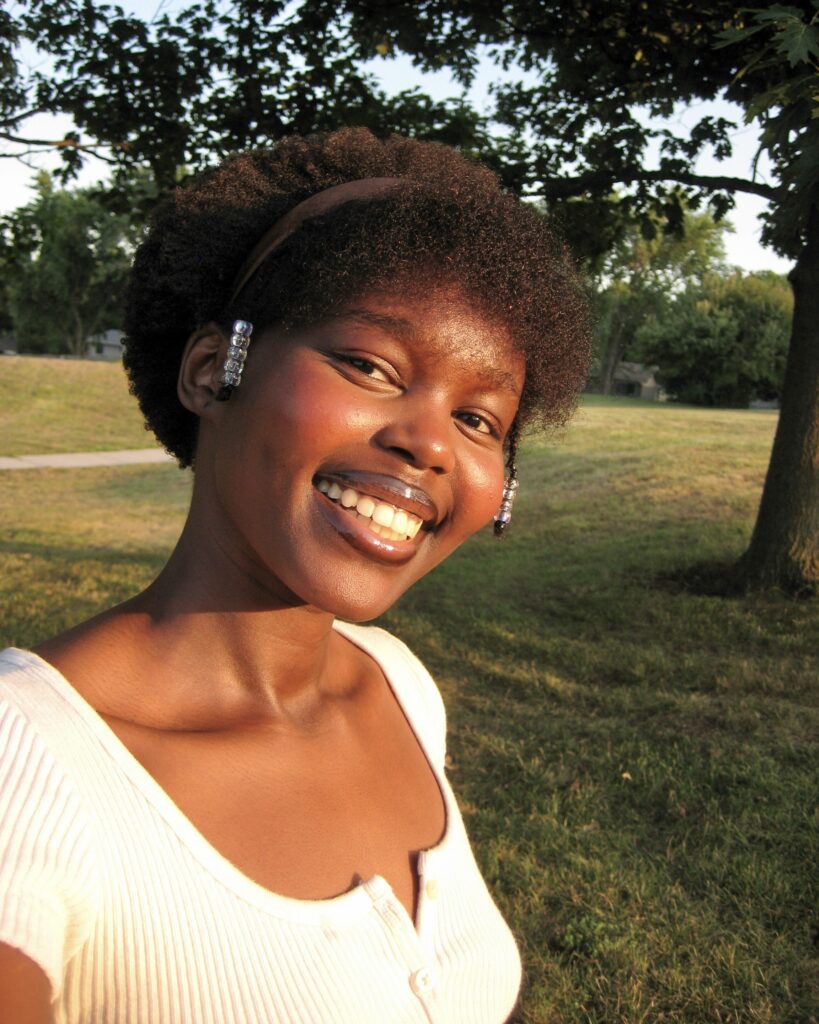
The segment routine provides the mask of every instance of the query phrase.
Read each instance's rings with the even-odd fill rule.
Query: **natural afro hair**
[[[417,294],[432,285],[454,288],[483,316],[504,326],[524,356],[527,373],[515,430],[533,419],[547,426],[565,422],[585,381],[590,350],[584,288],[569,256],[537,209],[504,192],[493,172],[444,145],[395,136],[381,141],[363,128],[349,128],[326,134],[285,138],[273,146],[236,155],[177,191],[158,208],[147,236],[135,257],[126,310],[125,366],[149,428],[184,467],[193,463],[199,421],[177,399],[176,384],[183,349],[192,331],[211,320],[228,327],[235,316],[253,322],[257,338],[266,328],[303,326],[324,319],[371,292]],[[268,258],[232,304],[232,283],[250,251],[273,223],[310,195],[341,183],[371,177],[398,177],[408,183],[367,199],[348,202],[306,221]]]

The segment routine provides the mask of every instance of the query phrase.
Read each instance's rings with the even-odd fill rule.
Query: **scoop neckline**
[[[319,926],[352,922],[370,910],[376,901],[391,897],[416,933],[420,916],[417,903],[414,920],[396,897],[390,884],[383,876],[376,874],[335,896],[312,900],[286,896],[265,887],[248,876],[213,845],[184,813],[172,798],[125,745],[97,711],[56,667],[33,651],[10,647],[3,653],[33,665],[91,730],[101,747],[183,843],[186,849],[218,882],[246,902],[276,917]],[[444,773],[438,769],[424,740],[417,730],[399,691],[381,657],[360,636],[361,627],[335,620],[332,627],[376,662],[403,714],[438,785],[445,809],[445,827],[439,843],[419,851],[417,869],[419,894],[423,892],[425,864],[431,856],[438,856],[448,844],[453,830],[455,799]]]

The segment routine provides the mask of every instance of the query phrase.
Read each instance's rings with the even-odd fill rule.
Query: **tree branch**
[[[5,131],[0,131],[0,139],[27,147],[29,152],[36,148],[57,149],[71,149],[90,154],[106,162],[113,164],[117,162],[113,157],[107,156],[99,151],[103,148],[107,148],[100,144],[84,144],[74,139],[66,138],[56,140],[34,139],[17,136]],[[17,158],[20,154],[3,154],[4,157]]]
[[[0,125],[4,128],[8,130],[29,118],[35,115],[47,112],[45,107],[38,106],[4,117],[0,117]]]
[[[538,193],[531,194],[543,197],[565,197],[579,194],[590,189],[611,188],[643,181],[672,181],[714,190],[735,191],[758,195],[771,201],[781,198],[783,189],[737,177],[700,175],[683,170],[673,171],[635,169],[627,173],[615,174],[604,171],[599,171],[572,177],[554,179]]]

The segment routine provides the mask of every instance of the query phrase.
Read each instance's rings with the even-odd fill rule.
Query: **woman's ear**
[[[212,322],[202,326],[192,333],[188,340],[181,359],[177,388],[177,394],[182,405],[200,418],[207,418],[215,409],[224,406],[215,398],[222,385],[219,380],[226,356],[229,340],[218,325]]]

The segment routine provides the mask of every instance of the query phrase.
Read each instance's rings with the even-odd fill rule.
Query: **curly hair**
[[[379,291],[414,295],[431,286],[456,288],[480,315],[505,326],[525,359],[525,383],[515,427],[534,421],[544,426],[563,424],[570,414],[587,375],[589,334],[584,286],[566,250],[537,210],[504,192],[492,171],[443,145],[397,136],[382,141],[360,127],[325,134],[285,138],[269,148],[240,153],[177,191],[157,209],[149,231],[135,258],[126,307],[124,364],[148,427],[184,467],[193,463],[199,421],[177,399],[176,384],[183,349],[192,331],[211,320],[227,328],[236,316],[254,323],[257,335],[270,326],[289,328],[319,322],[367,294]],[[240,294],[241,306],[230,302],[231,285],[250,250],[276,220],[314,193],[341,183],[371,177],[406,178],[409,187],[345,204],[304,222],[296,232],[267,259]]]

